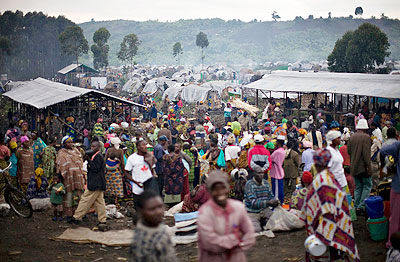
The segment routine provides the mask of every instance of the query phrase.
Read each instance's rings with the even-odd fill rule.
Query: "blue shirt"
[[[10,156],[11,167],[9,171],[10,176],[14,177],[17,176],[17,163],[18,161],[15,153],[12,153],[11,158]]]
[[[400,194],[400,146],[400,142],[396,142],[392,144],[385,146],[380,150],[380,154],[385,157],[385,156],[390,155],[395,159],[397,170],[396,174],[393,176],[392,183],[391,185],[393,190],[397,193]]]

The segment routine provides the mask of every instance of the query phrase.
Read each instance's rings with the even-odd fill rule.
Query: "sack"
[[[220,167],[225,167],[226,165],[225,158],[223,150],[220,150],[220,152],[219,156],[217,160],[217,165]]]
[[[304,222],[301,220],[294,214],[287,211],[280,206],[277,206],[268,221],[266,227],[267,230],[272,230],[273,232],[278,231],[288,231],[301,228],[305,226]]]

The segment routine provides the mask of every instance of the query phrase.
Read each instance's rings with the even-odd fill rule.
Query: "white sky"
[[[52,16],[63,15],[77,23],[86,22],[93,18],[97,21],[123,19],[141,21],[149,20],[174,21],[181,19],[211,18],[234,19],[249,21],[254,19],[271,20],[272,11],[277,11],[283,20],[293,20],[295,16],[308,17],[311,13],[315,17],[327,17],[330,11],[334,17],[354,15],[354,11],[357,6],[362,6],[364,12],[363,17],[368,18],[372,16],[380,17],[382,13],[391,18],[400,18],[400,0],[62,0],[0,0],[0,13],[9,10],[20,10],[25,13],[31,11],[41,11]]]

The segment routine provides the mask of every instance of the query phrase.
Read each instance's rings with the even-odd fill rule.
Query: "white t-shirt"
[[[241,149],[239,146],[230,146],[228,145],[225,149],[225,160],[228,161],[233,160],[231,159],[236,159],[240,156],[238,154],[240,153]]]
[[[339,183],[342,188],[348,185],[347,182],[346,177],[344,172],[343,163],[344,160],[338,149],[334,149],[333,147],[329,146],[327,148],[331,154],[331,159],[329,163],[328,162],[328,167],[331,172]]]
[[[128,157],[125,167],[125,170],[129,171],[131,174],[134,181],[143,183],[152,177],[152,173],[150,168],[148,164],[144,161],[144,156],[139,155],[135,153]],[[132,182],[131,181],[132,188],[132,192],[135,194],[139,195],[144,192],[143,188],[140,188],[136,183]]]

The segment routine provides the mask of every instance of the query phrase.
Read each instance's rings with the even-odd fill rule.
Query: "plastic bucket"
[[[383,216],[383,217],[376,219],[369,219],[367,220],[367,224],[370,234],[372,240],[377,241],[387,240],[388,230],[388,225],[387,218]]]
[[[369,196],[365,201],[366,210],[370,219],[375,219],[382,218],[384,215],[384,208],[383,201],[382,197],[378,196]]]

